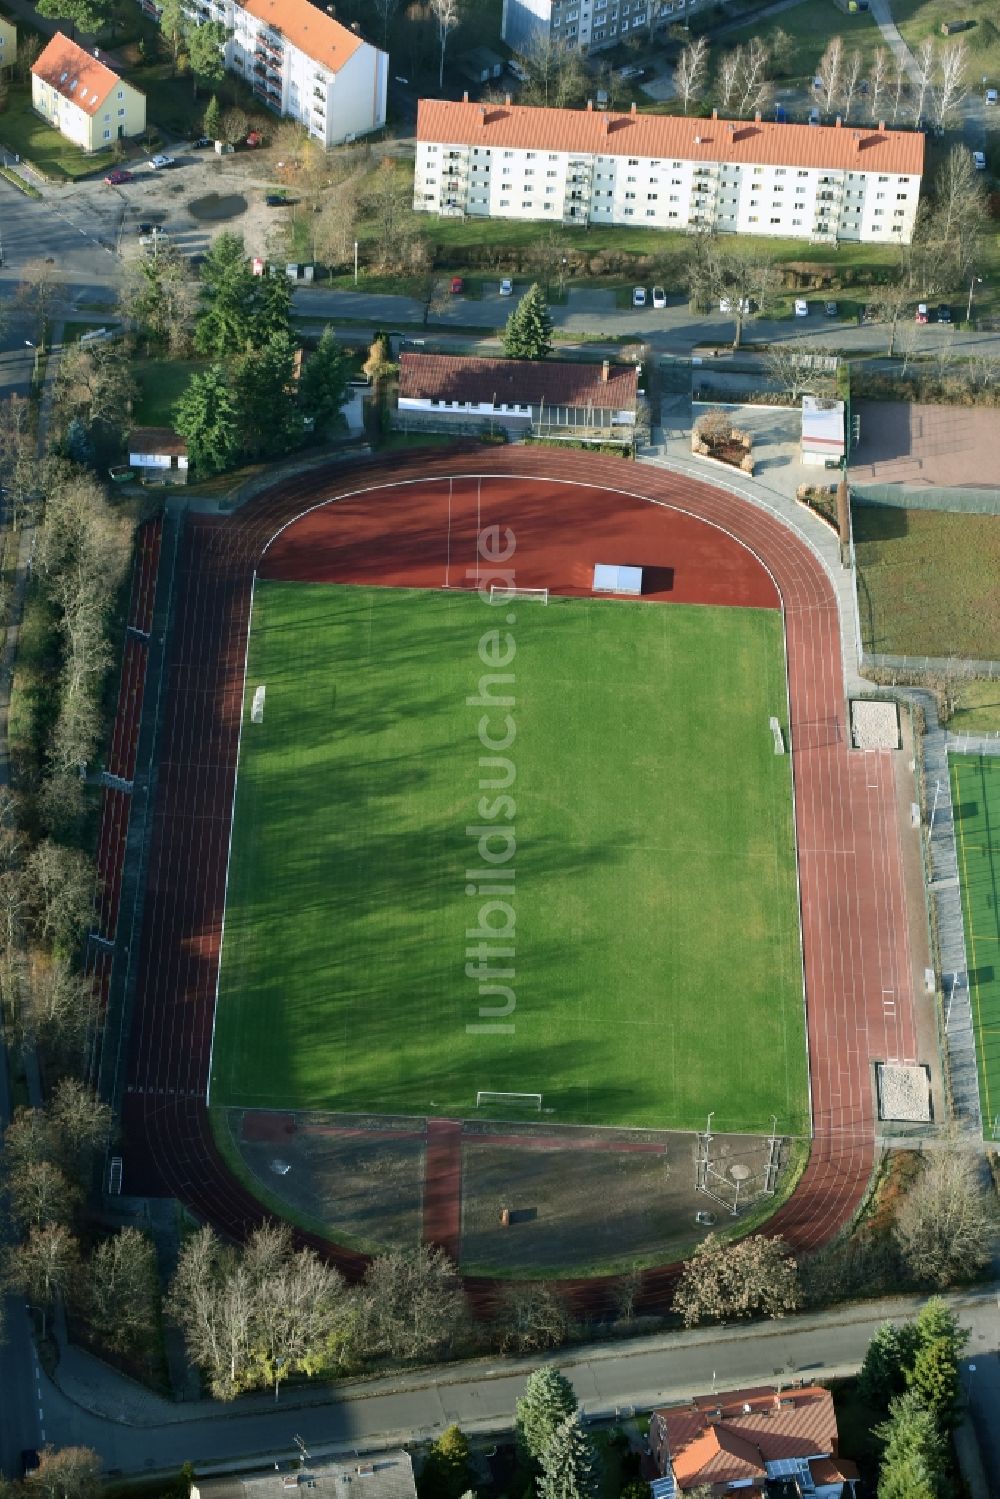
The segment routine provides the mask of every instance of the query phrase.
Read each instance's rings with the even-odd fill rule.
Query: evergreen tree
[[[468,1440],[458,1426],[454,1424],[447,1428],[431,1448],[421,1473],[418,1488],[420,1499],[460,1499],[467,1493],[471,1476],[470,1453]]]
[[[66,455],[71,461],[83,467],[91,466],[94,459],[94,447],[85,422],[79,415],[75,415],[68,424],[64,440],[64,447]]]
[[[219,473],[236,462],[239,450],[239,435],[236,408],[222,366],[215,364],[204,371],[194,374],[181,397],[174,407],[174,426],[187,441],[190,463],[204,475]]]
[[[252,321],[252,336],[255,342],[263,345],[276,336],[289,333],[291,325],[291,284],[285,275],[273,277],[252,278],[256,284]]]
[[[596,1461],[592,1444],[582,1427],[579,1411],[574,1411],[556,1429],[542,1457],[542,1475],[539,1481],[539,1499],[596,1499],[598,1488],[595,1472]]]
[[[243,458],[272,457],[290,450],[300,440],[302,432],[302,416],[296,402],[293,379],[295,347],[288,332],[273,337],[265,343],[251,346],[231,363],[230,387],[239,393],[237,422],[239,450]]]
[[[922,1402],[916,1392],[912,1390],[891,1401],[889,1420],[875,1428],[874,1434],[885,1444],[880,1473],[878,1493],[880,1499],[934,1499],[944,1491],[946,1460],[945,1442],[934,1415]]]
[[[557,1428],[579,1408],[571,1382],[560,1372],[547,1366],[534,1371],[527,1379],[524,1396],[517,1401],[515,1423],[518,1440],[529,1455],[540,1462]]]
[[[886,1321],[879,1326],[869,1344],[858,1378],[858,1392],[868,1405],[877,1411],[888,1411],[890,1400],[906,1389],[906,1376],[899,1330],[890,1322]]]
[[[221,109],[217,95],[213,94],[209,100],[204,112],[203,125],[204,135],[213,140],[219,140]]]
[[[551,316],[540,287],[535,282],[511,314],[507,323],[504,338],[504,352],[507,358],[542,360],[551,352],[553,326]]]
[[[206,21],[199,24],[192,24],[186,29],[185,38],[193,82],[193,98],[197,98],[198,83],[218,83],[223,79],[225,71],[223,51],[227,38],[226,27],[219,21]]]
[[[946,1430],[956,1424],[959,1393],[959,1371],[954,1348],[947,1336],[925,1343],[918,1351],[911,1370],[907,1371],[907,1384],[934,1416],[940,1428]]]
[[[331,328],[327,326],[316,349],[304,363],[299,383],[299,400],[303,415],[313,419],[316,432],[323,432],[338,424],[338,420],[347,392],[347,368],[342,353]]]
[[[201,267],[202,307],[197,319],[194,341],[199,352],[215,358],[222,358],[241,351],[254,341],[256,328],[255,319],[260,295],[259,283],[250,270],[241,236],[224,231],[212,244]]]
[[[917,1345],[924,1345],[944,1339],[948,1341],[957,1360],[968,1341],[968,1332],[960,1327],[956,1316],[939,1296],[928,1299],[913,1323]]]

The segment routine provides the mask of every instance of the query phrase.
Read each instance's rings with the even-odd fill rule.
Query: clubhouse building
[[[924,135],[916,132],[847,125],[815,126],[748,120],[637,114],[634,104],[629,113],[527,107],[511,104],[472,103],[425,99],[419,102],[413,206],[416,210],[446,216],[535,220],[564,226],[600,224],[794,238],[815,243],[858,242],[908,244],[912,237],[924,167]]]

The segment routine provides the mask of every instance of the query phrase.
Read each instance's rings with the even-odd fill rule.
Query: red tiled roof
[[[849,1460],[840,1458],[821,1458],[813,1461],[810,1466],[815,1484],[819,1486],[847,1481],[855,1481],[860,1477],[856,1464]]]
[[[86,50],[58,31],[39,55],[31,70],[33,74],[78,106],[89,116],[96,114],[109,94],[120,82],[118,75]]]
[[[816,1386],[777,1393],[773,1390],[757,1389],[698,1398],[687,1406],[655,1413],[666,1433],[666,1445],[679,1487],[692,1487],[701,1482],[715,1482],[763,1474],[765,1463],[784,1458],[830,1455],[836,1450],[837,1434],[836,1418],[831,1393]]]
[[[256,18],[270,25],[310,58],[336,73],[362,44],[362,38],[307,0],[241,0],[244,9]]]
[[[680,116],[633,114],[421,99],[418,106],[417,137],[419,141],[649,158],[873,171],[905,175],[922,175],[925,143],[923,133],[850,126],[813,126],[765,121],[737,121]]]
[[[399,393],[401,397],[501,404],[545,404],[612,410],[635,410],[639,377],[634,366],[609,366],[607,381],[602,378],[602,365],[554,361],[509,360],[403,352],[400,359]]]
[[[132,430],[129,434],[127,442],[127,450],[131,453],[158,454],[175,454],[183,456],[187,455],[187,441],[172,429],[161,427],[141,427]]]

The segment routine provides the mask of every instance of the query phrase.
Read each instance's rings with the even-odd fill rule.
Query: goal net
[[[542,1105],[542,1093],[504,1092],[500,1091],[478,1090],[476,1097],[476,1108],[511,1107],[526,1109],[540,1112]]]
[[[491,584],[490,591],[490,601],[494,604],[500,604],[511,601],[522,599],[548,604],[549,592],[548,588],[523,588],[504,585]]]

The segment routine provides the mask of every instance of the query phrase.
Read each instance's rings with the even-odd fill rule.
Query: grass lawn
[[[9,89],[7,108],[0,119],[0,134],[6,147],[35,165],[43,175],[54,180],[79,178],[103,174],[114,162],[112,152],[104,151],[88,155],[49,126],[32,110],[30,90],[24,86],[12,84]]]
[[[975,659],[1000,659],[1000,517],[855,505],[852,512],[857,554],[861,627],[864,646],[869,651],[917,656],[958,656]]]
[[[765,1130],[776,1113],[781,1131],[801,1134],[807,1127],[806,1070],[789,761],[774,755],[767,716],[786,714],[781,620],[778,612],[555,599],[509,610],[517,657],[513,696],[516,809],[480,789],[511,775],[479,742],[481,643],[498,618],[475,594],[263,582],[255,594],[212,1071],[213,1104],[469,1116],[479,1089],[541,1093],[548,1120],[693,1129],[713,1109],[718,1130]],[[467,870],[488,869],[510,818],[516,831],[516,889],[506,906],[468,886]],[[481,942],[515,948],[514,958],[493,958],[497,994],[481,996],[470,953]],[[513,940],[479,938],[476,929],[511,921],[517,919]],[[249,722],[257,685],[267,686],[263,723]],[[477,829],[493,827],[482,857]]]
[[[948,727],[955,732],[988,733],[1000,731],[1000,679],[969,681],[957,689],[954,711]]]
[[[207,367],[205,361],[191,360],[137,359],[132,366],[139,392],[134,411],[135,425],[170,426],[173,421],[173,406],[183,393],[192,374]]]
[[[933,36],[939,45],[947,43],[940,30],[942,21],[970,21],[974,23],[969,29],[955,35],[952,40],[964,42],[969,55],[967,75],[971,89],[979,89],[984,75],[991,86],[997,86],[1000,79],[1000,13],[995,0],[892,0],[892,17],[913,52],[927,36]]]
[[[783,64],[781,85],[812,79],[826,46],[835,35],[841,35],[847,54],[857,49],[862,53],[866,73],[874,50],[882,44],[880,32],[870,12],[844,13],[833,4],[833,0],[806,0],[767,19],[755,21],[725,37],[726,48],[757,38],[768,44],[779,29],[791,37],[793,45],[787,63]],[[865,102],[859,99],[859,107]]]
[[[1000,1130],[1000,758],[952,755],[950,766],[969,981],[985,1137],[996,1139]]]

